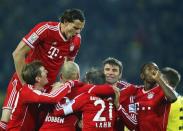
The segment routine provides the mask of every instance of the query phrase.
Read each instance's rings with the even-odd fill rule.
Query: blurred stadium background
[[[7,86],[12,74],[15,71],[12,57],[12,53],[15,48],[23,36],[30,31],[31,28],[37,23],[43,21],[58,21],[59,16],[66,8],[79,8],[85,12],[86,20],[86,26],[82,33],[82,43],[80,51],[75,61],[80,65],[82,77],[87,70],[89,68],[93,66],[101,66],[101,63],[106,57],[111,56],[116,58],[122,61],[124,66],[123,77],[128,81],[137,84],[141,82],[139,78],[140,68],[143,63],[150,61],[156,62],[160,68],[167,66],[175,68],[183,75],[183,16],[183,0],[105,0],[54,0],[41,0],[37,1],[29,0],[0,0],[0,57],[0,108],[2,103]],[[176,90],[181,94],[183,94],[182,82]]]

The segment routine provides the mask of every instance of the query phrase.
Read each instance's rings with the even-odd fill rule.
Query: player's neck
[[[149,82],[144,82],[144,90],[146,91],[150,90],[154,87],[155,87],[156,84],[148,83]]]
[[[67,38],[64,30],[65,30],[64,26],[61,22],[59,29],[60,27],[60,31],[63,37],[67,40]]]
[[[43,86],[38,83],[37,82],[34,86],[34,89],[37,90],[42,91],[44,89]]]

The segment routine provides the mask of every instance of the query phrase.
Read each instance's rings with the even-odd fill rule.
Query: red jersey
[[[75,131],[75,127],[78,120],[78,119],[75,115],[61,116],[57,116],[53,114],[54,110],[56,110],[56,109],[61,107],[66,103],[70,102],[69,98],[68,97],[64,97],[64,99],[63,99],[55,105],[53,105],[55,106],[51,108],[53,108],[53,113],[52,111],[48,113],[40,129],[38,130],[41,131],[56,131],[54,130],[59,131]]]
[[[106,84],[102,85],[90,85],[90,88],[89,85],[86,85],[79,88],[72,88],[72,92],[71,95],[76,94],[78,93],[76,92],[82,93],[82,91],[83,91],[94,94],[98,96],[109,96],[113,94],[114,94],[114,90],[113,90],[112,86],[108,85],[109,84]],[[124,105],[126,101],[126,105],[128,108],[128,100],[125,99],[127,99],[132,95],[130,94],[134,93],[135,89],[136,88],[130,87],[130,84],[126,82],[122,81],[117,83],[117,87],[121,89],[121,97],[123,98],[122,100]],[[134,118],[132,117],[134,117],[133,113],[131,114],[126,118],[127,112],[124,116],[124,113],[122,113],[123,122],[119,121],[122,119],[120,119],[116,125],[116,130],[123,130],[123,128],[122,124],[126,123],[124,124],[128,125],[131,124],[131,120],[129,122],[129,118],[131,119],[131,116],[133,120]],[[136,125],[132,125],[134,124],[133,122],[131,126],[134,128],[134,126],[136,126],[137,123],[135,119],[135,124]],[[131,127],[130,129],[132,129]],[[127,88],[128,87],[130,88]]]
[[[148,91],[144,91],[144,89],[143,88],[139,88],[136,94],[135,100],[136,102],[136,108],[138,116],[137,118],[138,120],[138,126],[140,131],[166,131],[168,116],[168,115],[170,108],[170,104],[165,97],[164,93],[160,86],[157,86],[152,89]]]
[[[63,116],[58,116],[53,113],[48,113],[44,121],[42,126],[41,126],[40,130],[47,130],[51,131],[51,130],[68,131],[74,131],[75,129],[76,124],[78,120],[76,116],[75,115]],[[65,99],[60,101],[60,102],[55,105],[53,109],[52,107],[52,112],[54,112],[60,108],[62,108],[64,104],[69,103],[71,99],[72,99],[78,95],[85,92],[90,92],[98,94],[103,94],[104,91],[103,90],[104,86],[106,88],[110,88],[111,86],[106,84],[102,85],[97,85],[87,84],[80,82],[79,82],[74,86],[76,87],[72,88],[72,93],[69,93]]]
[[[23,39],[24,42],[32,49],[29,53],[26,59],[26,62],[30,62],[34,60],[40,60],[48,71],[48,76],[49,84],[53,83],[55,80],[60,70],[60,68],[64,62],[66,56],[70,59],[74,60],[80,47],[81,37],[79,34],[68,40],[65,39],[60,30],[62,28],[59,22],[43,22],[36,25]]]
[[[137,122],[137,116],[136,107],[135,109],[136,105],[135,100],[134,100],[136,93],[138,89],[139,88],[133,85],[129,85],[127,86],[120,91],[120,96],[119,103],[120,101],[120,106],[117,110],[118,114],[122,121],[124,125],[128,127],[128,129],[133,130],[136,128],[138,123]]]
[[[6,129],[7,123],[2,121],[0,121],[0,131],[6,131]]]
[[[104,131],[102,130],[109,131],[113,131],[114,129],[114,124],[116,119],[116,115],[114,106],[111,99],[102,99],[92,94],[88,93],[83,93],[79,95],[74,99],[74,100],[69,103],[68,103],[60,108],[56,108],[58,109],[53,113],[56,115],[67,115],[73,112],[74,111],[81,111],[82,113],[82,118],[83,126],[82,130],[85,131]]]
[[[40,60],[48,71],[48,75],[49,85],[51,85],[55,81],[61,67],[64,62],[65,56],[69,59],[74,60],[80,47],[81,40],[81,36],[78,34],[70,39],[66,40],[60,31],[61,27],[60,23],[56,22],[43,22],[36,25],[23,39],[23,40],[31,49],[26,58],[26,63],[28,63],[34,60]],[[14,105],[15,100],[17,93],[22,87],[22,86],[15,72],[8,86],[5,100],[3,106],[3,108],[12,109]],[[15,81],[19,81],[17,82],[15,84]]]
[[[113,90],[112,86],[108,85],[109,84],[105,84],[103,85],[87,85],[77,88],[72,88],[72,93],[68,94],[71,95],[75,95],[76,97],[76,94],[79,94],[83,92],[86,92],[94,94],[98,96],[112,96],[110,95],[114,94],[114,90]],[[122,89],[131,84],[128,83],[123,81],[121,81],[117,83],[117,87],[120,89]],[[123,124],[121,120],[120,121],[119,119],[115,125],[116,130],[118,130],[122,131],[123,129]]]
[[[169,111],[170,105],[165,98],[164,94],[160,86],[154,87],[154,88],[150,90],[145,92],[143,86],[139,86],[131,85],[130,86],[120,92],[121,97],[120,98],[120,107],[118,108],[118,112],[122,118],[125,124],[130,130],[143,131],[166,131],[167,120]]]
[[[90,93],[94,94],[98,96],[112,96],[110,95],[114,94],[114,90],[113,90],[112,86],[108,85],[109,84],[106,84],[102,85],[94,85],[88,89],[89,88],[85,87],[83,88],[89,90],[88,91],[88,93]],[[136,89],[136,88],[131,87],[131,84],[128,83],[123,81],[121,81],[117,83],[117,86],[120,90],[121,88],[121,95],[120,95],[122,99],[120,100],[123,101],[123,104],[126,104],[127,108],[129,103],[128,101],[129,97],[133,94]],[[122,122],[121,119],[118,120],[115,126],[116,130],[121,130],[119,131],[123,130],[123,124],[127,125],[131,124],[131,121],[132,120],[128,120],[131,119],[131,114],[133,116],[131,113],[129,118],[129,115],[127,118],[126,116],[128,112],[126,110],[125,116],[123,112],[119,111],[120,119],[122,116]],[[134,124],[134,123],[132,123],[132,127],[136,126],[137,123],[136,120],[135,120],[135,125],[133,125]],[[82,88],[79,88],[78,90],[79,92]],[[73,89],[76,89],[74,88],[72,88],[72,90],[73,92]],[[74,93],[70,93],[72,94]],[[127,103],[124,103],[125,102]]]
[[[44,114],[41,116],[40,123],[39,121],[41,127],[40,130],[49,131],[53,130],[66,131],[74,131],[75,129],[75,125],[78,120],[76,116],[75,115],[65,116],[59,117],[61,116],[56,116],[52,113],[49,112],[54,112],[56,109],[64,104],[72,99],[79,94],[80,94],[89,90],[93,85],[82,83],[84,82],[77,82],[79,83],[74,85],[76,86],[73,88],[72,89],[72,93],[70,93],[65,97],[66,98],[61,100],[55,105],[50,105],[45,108],[45,106],[44,104],[41,110],[41,114]]]
[[[29,85],[24,85],[24,87],[19,91],[16,99],[14,108],[13,108],[11,117],[7,127],[8,130],[14,131],[18,130],[19,131],[30,131],[35,130],[35,126],[36,118],[38,115],[38,106],[35,104],[33,103],[56,103],[61,99],[67,94],[71,91],[71,87],[75,84],[71,81],[66,83],[62,87],[56,90],[55,90],[48,94],[49,93],[42,93],[41,91],[33,89],[33,86]]]
[[[118,82],[117,83],[117,87],[120,89],[126,88],[126,87],[130,85],[131,84],[125,81],[120,81]]]

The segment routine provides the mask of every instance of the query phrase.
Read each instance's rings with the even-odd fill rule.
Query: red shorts
[[[13,109],[15,101],[17,94],[17,93],[22,87],[22,85],[18,78],[18,77],[16,73],[15,72],[10,82],[9,83],[6,93],[6,95],[3,106],[2,110],[3,109]]]

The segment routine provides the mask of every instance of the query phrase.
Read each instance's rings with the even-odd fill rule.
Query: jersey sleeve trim
[[[4,123],[0,121],[0,127],[5,130],[6,130],[7,124]]]
[[[12,108],[7,106],[6,107],[2,107],[2,109],[5,109],[12,110]]]
[[[72,81],[68,81],[70,82],[67,82],[60,88],[49,93],[50,94],[46,93],[42,93],[41,91],[37,90],[33,90],[31,85],[28,85],[28,88],[32,90],[35,94],[49,97],[53,97],[53,98],[57,96],[66,89],[68,88],[72,89],[70,88],[73,87],[74,83]],[[69,89],[68,94],[70,91]]]
[[[88,93],[92,93],[91,92],[96,86],[95,85],[91,87],[88,91]]]
[[[38,40],[40,36],[45,30],[49,29],[50,26],[47,24],[45,24],[43,25],[36,30],[32,32],[28,38],[24,37],[23,40],[27,45],[33,49],[34,47],[34,43]]]
[[[34,49],[34,45],[33,47],[32,44],[24,38],[22,39],[30,48]]]

